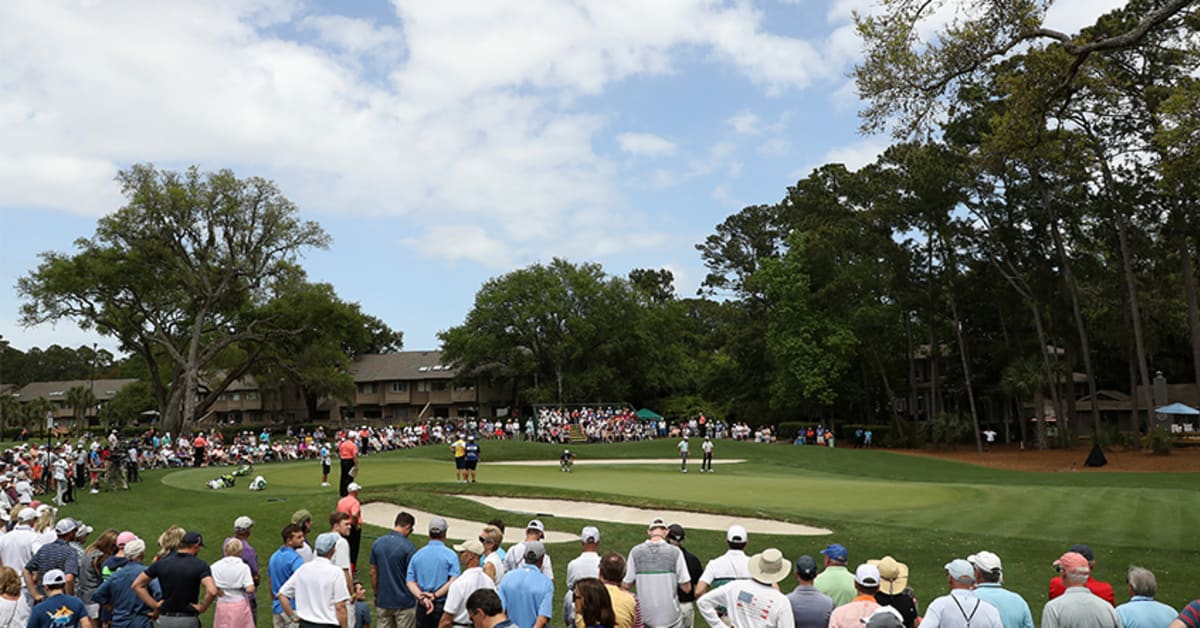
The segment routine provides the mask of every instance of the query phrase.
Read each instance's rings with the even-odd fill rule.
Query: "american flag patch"
[[[745,591],[738,592],[738,603],[750,605],[753,602],[754,598],[753,594],[749,592]]]

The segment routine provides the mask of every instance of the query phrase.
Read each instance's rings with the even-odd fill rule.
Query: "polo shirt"
[[[157,578],[162,589],[163,601],[160,611],[164,613],[179,613],[196,614],[191,605],[197,603],[200,584],[205,577],[211,577],[211,570],[206,562],[192,554],[173,551],[150,565],[145,572],[150,579]]]
[[[359,528],[363,525],[363,520],[360,501],[353,494],[349,494],[339,499],[336,505],[336,511],[345,513],[350,515],[352,523]]]
[[[147,615],[151,611],[132,589],[132,584],[141,573],[147,570],[141,563],[127,562],[124,566],[112,574],[96,591],[92,597],[92,602],[103,605],[111,603],[113,615],[112,622],[114,626],[128,626],[132,628],[152,628],[154,624]],[[149,592],[156,599],[161,599],[161,589],[157,580],[151,580],[148,585]]]
[[[468,442],[464,448],[464,457],[467,462],[476,462],[479,460],[481,449],[478,443]]]
[[[642,625],[639,601],[634,595],[618,586],[606,583],[604,584],[609,594],[615,619],[613,628],[634,628]],[[575,614],[575,628],[586,628],[584,622],[582,614]]]
[[[250,568],[252,575],[258,575],[259,569],[257,553],[254,547],[250,545],[246,539],[240,539],[243,545],[243,549],[241,554],[241,558],[246,565]],[[227,537],[222,543],[222,547],[230,540],[237,537]]]
[[[1049,601],[1044,607],[1041,624],[1042,628],[1050,628],[1084,626],[1091,628],[1121,628],[1121,622],[1113,606],[1095,594],[1085,586],[1068,587],[1063,594]]]
[[[814,587],[832,598],[836,607],[845,605],[857,596],[857,591],[855,587],[855,576],[843,565],[830,565],[814,578]]]
[[[234,556],[227,556],[213,563],[210,567],[214,582],[222,594],[218,601],[232,601],[250,598],[245,591],[247,586],[254,586],[253,578],[248,567],[240,557]]]
[[[974,595],[972,591],[961,589],[952,589],[949,594],[935,599],[930,604],[920,624],[928,628],[935,628],[942,626],[949,628],[1004,628],[1002,619],[996,607]]]
[[[0,563],[10,566],[23,566],[31,560],[34,554],[33,544],[39,535],[29,525],[19,524],[10,531],[0,536]],[[24,578],[20,578],[22,587],[26,586]]]
[[[717,607],[724,607],[731,625],[735,628],[793,628],[794,622],[791,604],[786,596],[771,586],[752,580],[739,580],[730,582],[702,596],[696,603],[702,617],[712,626],[723,626]]]
[[[484,573],[481,567],[468,568],[450,585],[443,610],[453,617],[453,623],[465,626],[472,625],[466,606],[466,600],[474,592],[481,589],[495,590],[496,586],[489,576]]]
[[[70,575],[79,576],[79,554],[69,543],[59,538],[53,542],[42,546],[33,555],[25,565],[26,569],[39,575],[53,569],[60,569]],[[41,586],[39,577],[38,590],[44,591]]]
[[[1124,628],[1158,628],[1169,625],[1178,615],[1174,608],[1166,604],[1159,602],[1148,596],[1133,596],[1129,602],[1115,607]]]
[[[596,552],[582,552],[579,556],[569,562],[567,566],[566,586],[570,590],[578,580],[585,578],[598,578],[601,556]]]
[[[415,599],[406,586],[407,573],[411,558],[416,551],[414,544],[406,537],[398,532],[392,531],[377,539],[371,546],[369,564],[376,568],[378,581],[376,591],[377,607],[385,609],[406,609],[415,607]]]
[[[519,628],[533,628],[539,615],[551,619],[553,612],[554,583],[533,565],[526,563],[516,570],[508,572],[498,588],[498,593],[509,620],[516,624]]]
[[[339,625],[335,605],[350,599],[349,593],[343,571],[324,557],[319,556],[303,565],[280,587],[279,593],[296,600],[295,613],[305,622]]]
[[[871,615],[879,606],[872,596],[860,595],[844,605],[837,606],[831,613],[828,628],[861,628],[863,623],[861,620]]]
[[[1097,580],[1090,576],[1085,585],[1088,590],[1106,601],[1111,605],[1115,605],[1115,596],[1112,587],[1109,583]],[[1049,583],[1049,599],[1052,600],[1062,595],[1066,588],[1060,575],[1051,579]]]
[[[502,557],[506,571],[512,571],[517,569],[524,564],[525,542],[521,541],[508,548],[506,553],[502,552]],[[547,554],[543,557],[541,570],[544,575],[553,580],[554,578],[551,556]]]
[[[993,605],[998,611],[1005,628],[1034,628],[1034,623],[1029,605],[1023,597],[1016,593],[1003,588],[999,583],[980,583],[974,591],[975,596]]]
[[[86,607],[80,598],[59,593],[44,600],[33,607],[26,628],[69,628],[79,626],[81,619],[88,616]]]
[[[678,621],[681,615],[677,594],[678,585],[691,581],[681,549],[661,540],[648,540],[630,549],[623,582],[636,584],[644,624],[652,628],[672,626]]]
[[[689,576],[689,581],[692,586],[691,591],[685,592],[681,589],[677,589],[677,596],[680,603],[694,603],[696,599],[696,586],[704,570],[703,566],[698,558],[684,547],[679,546],[684,556],[685,563]]]
[[[358,452],[358,446],[350,439],[345,439],[337,446],[339,458],[344,460],[348,459],[352,459],[356,457]]]
[[[406,580],[417,584],[419,589],[424,592],[434,592],[448,581],[450,577],[456,577],[461,573],[457,555],[440,540],[431,539],[426,545],[415,553],[410,560],[406,574]]]
[[[743,550],[729,549],[726,553],[709,561],[699,579],[710,587],[718,587],[733,580],[750,579],[751,575],[748,569],[748,557]]]
[[[273,603],[272,608],[272,614],[282,614],[283,610],[276,596],[283,583],[287,581],[296,570],[305,563],[303,557],[293,548],[283,545],[270,557],[268,564],[268,572]]]
[[[834,607],[832,598],[819,591],[811,585],[798,585],[787,597],[792,608],[793,620],[796,628],[828,628],[829,618]]]
[[[1184,607],[1181,611],[1176,619],[1182,623],[1188,628],[1200,628],[1200,600],[1195,600]]]
[[[503,555],[499,550],[491,553],[486,556],[483,561],[484,565],[490,564],[493,566],[495,574],[495,582],[499,582],[504,576],[507,571],[507,569],[504,563]]]

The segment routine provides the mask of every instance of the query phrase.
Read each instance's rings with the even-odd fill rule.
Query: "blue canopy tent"
[[[1156,413],[1162,414],[1179,415],[1186,415],[1193,416],[1200,415],[1200,410],[1193,408],[1182,403],[1173,403],[1166,406],[1160,407],[1156,409]]]

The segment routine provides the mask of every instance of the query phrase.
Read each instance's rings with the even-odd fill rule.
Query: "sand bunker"
[[[582,459],[576,458],[574,465],[579,466],[604,465],[670,464],[677,465],[681,462],[679,458],[647,458],[625,459]],[[557,466],[561,463],[557,460],[526,460],[522,461],[509,461],[485,462],[480,464],[492,466]],[[714,459],[713,464],[719,465],[741,463],[746,461],[742,459]],[[689,461],[689,465],[698,468],[699,460],[695,458]]]
[[[388,529],[392,528],[396,515],[402,511],[406,511],[416,519],[414,532],[421,534],[427,533],[429,520],[436,515],[424,511],[385,502],[372,502],[362,505],[362,514],[366,523]],[[448,523],[447,539],[460,541],[470,538],[477,538],[486,524],[449,517],[444,517]],[[547,530],[545,541],[551,543],[578,541],[578,534]],[[526,522],[522,521],[508,525],[510,536],[515,527],[520,532],[519,527]]]
[[[812,536],[832,534],[831,530],[803,525],[766,519],[668,510],[652,510],[594,502],[482,496],[476,495],[456,495],[492,508],[537,516],[560,516],[593,521],[644,525],[656,517],[661,517],[671,522],[678,522],[687,529],[699,529],[725,531],[732,524],[740,524],[753,533]]]

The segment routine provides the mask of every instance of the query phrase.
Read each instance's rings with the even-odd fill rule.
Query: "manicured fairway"
[[[776,545],[790,558],[815,553],[831,540],[848,546],[852,564],[889,554],[911,566],[912,585],[923,605],[945,591],[942,563],[981,549],[996,551],[1004,561],[1007,585],[1025,595],[1039,618],[1052,561],[1072,543],[1089,542],[1097,553],[1097,576],[1114,584],[1120,602],[1125,600],[1124,571],[1129,564],[1145,565],[1159,575],[1160,599],[1177,607],[1200,595],[1200,554],[1196,550],[1200,522],[1199,473],[1149,474],[1089,473],[1048,474],[1007,472],[878,451],[718,442],[717,456],[748,459],[747,463],[721,466],[715,474],[679,473],[677,464],[579,466],[569,475],[554,467],[487,465],[487,460],[554,460],[562,448],[540,444],[486,442],[477,485],[456,484],[448,452],[440,446],[364,458],[358,480],[366,486],[362,500],[385,500],[477,521],[500,515],[510,526],[506,541],[515,541],[528,513],[504,513],[452,495],[459,492],[536,497],[557,497],[772,518],[821,526],[835,531],[828,537],[751,536],[750,551]],[[197,469],[153,472],[130,493],[83,497],[83,503],[63,510],[96,526],[128,527],[152,540],[171,522],[202,530],[211,541],[204,557],[215,561],[219,543],[240,513],[259,521],[252,538],[263,564],[278,545],[278,532],[294,509],[309,508],[320,522],[336,503],[336,487],[321,489],[318,463],[263,465],[254,471],[269,480],[268,491],[250,493],[243,478],[237,488],[213,492],[203,484],[221,471]],[[642,526],[556,518],[545,522],[550,529],[574,532],[587,523],[600,523],[604,547],[625,553],[646,535]],[[674,449],[669,441],[574,447],[580,459],[670,457]],[[687,546],[704,561],[724,551],[721,532],[690,531]],[[579,552],[575,543],[551,545],[560,595],[566,563]],[[365,534],[362,564],[371,538],[383,531],[372,528]]]

